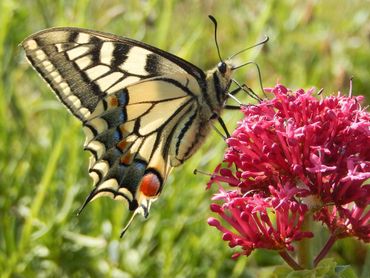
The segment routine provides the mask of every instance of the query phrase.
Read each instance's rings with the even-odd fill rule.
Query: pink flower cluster
[[[211,218],[207,222],[222,232],[224,240],[229,242],[230,247],[240,246],[243,251],[233,255],[237,257],[241,254],[249,255],[256,248],[274,249],[281,252],[294,250],[293,242],[312,237],[313,232],[305,230],[304,219],[310,214],[315,221],[321,221],[329,230],[333,238],[340,238],[354,236],[366,242],[370,242],[370,213],[369,208],[370,194],[370,115],[360,107],[361,97],[349,97],[341,95],[318,99],[312,95],[312,89],[306,92],[302,89],[292,92],[280,84],[274,88],[265,90],[273,95],[273,99],[264,101],[257,105],[246,106],[242,107],[244,118],[227,141],[229,147],[224,157],[224,161],[216,169],[209,184],[218,183],[220,192],[214,196],[211,210],[220,216],[222,220]],[[226,189],[225,184],[229,184],[231,188]]]

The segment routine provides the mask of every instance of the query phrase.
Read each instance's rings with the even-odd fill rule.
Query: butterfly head
[[[226,60],[226,61],[221,60],[217,65],[213,72],[213,83],[214,81],[216,91],[218,95],[219,100],[223,103],[226,101],[228,95],[228,91],[232,81],[232,77],[234,69],[234,68],[230,60]]]
[[[233,68],[232,64],[230,62],[220,61],[217,66],[217,70],[223,78],[230,79],[232,74]]]

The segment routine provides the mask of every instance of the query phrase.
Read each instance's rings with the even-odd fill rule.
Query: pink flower
[[[301,232],[301,227],[308,207],[293,200],[290,195],[294,195],[294,190],[287,191],[283,189],[280,192],[271,187],[271,196],[265,198],[264,194],[253,193],[242,195],[236,190],[226,192],[220,187],[220,193],[215,195],[214,200],[220,200],[224,202],[222,206],[215,204],[211,204],[211,210],[221,216],[227,223],[233,227],[234,232],[227,229],[215,218],[209,218],[208,223],[220,230],[223,234],[223,240],[228,241],[230,247],[241,246],[244,252],[234,254],[234,258],[242,254],[249,255],[254,249],[259,248],[272,249],[280,251],[285,249],[289,250],[293,250],[292,242],[299,240],[305,237],[312,237],[312,233],[308,232]],[[274,224],[271,218],[273,214],[276,223]]]
[[[238,123],[238,127],[227,141],[228,147],[223,162],[216,169],[209,184],[218,183],[221,191],[212,199],[218,203],[211,205],[211,210],[219,215],[223,220],[210,219],[209,224],[220,230],[231,247],[241,246],[244,254],[249,255],[255,248],[263,248],[289,251],[295,249],[291,243],[314,235],[309,231],[303,231],[302,223],[307,214],[314,214],[314,220],[323,222],[336,238],[354,236],[368,243],[370,228],[368,206],[370,202],[370,185],[367,181],[370,177],[370,115],[361,108],[360,103],[364,97],[348,97],[340,95],[318,99],[312,96],[312,89],[306,92],[301,89],[293,92],[281,85],[265,90],[274,95],[273,99],[264,101],[257,105],[241,107],[245,117]],[[222,188],[221,183],[231,185],[231,189]]]

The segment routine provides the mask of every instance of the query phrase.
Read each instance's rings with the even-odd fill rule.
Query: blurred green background
[[[118,237],[128,215],[125,206],[108,198],[101,198],[91,203],[78,218],[76,212],[91,189],[91,182],[87,174],[88,153],[82,151],[84,136],[79,122],[70,115],[26,62],[23,53],[18,45],[25,37],[44,28],[56,26],[77,26],[109,32],[143,41],[185,58],[203,69],[208,69],[217,64],[218,58],[213,38],[213,27],[207,16],[212,13],[219,21],[219,42],[222,55],[226,57],[257,42],[266,34],[271,39],[264,49],[256,48],[237,57],[235,64],[250,61],[256,61],[262,69],[264,87],[270,87],[279,82],[293,89],[315,87],[324,89],[325,93],[340,91],[348,93],[350,76],[354,77],[354,94],[370,94],[370,1],[288,1],[189,1],[117,1],[113,0],[81,1],[21,1],[1,0],[0,5],[0,276],[7,277],[268,277],[274,265],[283,263],[274,252],[259,251],[235,261],[229,259],[233,251],[222,241],[219,232],[205,223],[210,214],[208,208],[213,190],[205,191],[207,176],[192,174],[195,168],[210,172],[221,159],[225,145],[217,134],[213,133],[199,152],[183,166],[173,171],[159,200],[153,204],[150,219],[137,218],[122,240]],[[360,277],[370,277],[370,253],[368,247],[353,240],[342,240],[335,245],[331,254],[341,264],[351,264]],[[236,79],[247,84],[259,92],[255,67],[246,67],[238,71]],[[240,114],[234,111],[225,111],[224,118],[231,130]],[[325,242],[325,234],[318,238],[317,248]],[[248,96],[239,95],[243,102],[250,101]]]

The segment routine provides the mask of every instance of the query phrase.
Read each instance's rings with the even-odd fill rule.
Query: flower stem
[[[297,251],[298,249],[298,262],[304,269],[308,269],[312,268],[312,243],[309,238],[305,238],[300,241],[299,240]],[[304,221],[302,225],[302,230],[305,231],[311,231],[312,225],[312,214],[310,213],[308,214],[307,214]]]
[[[292,269],[297,270],[301,270],[303,269],[289,254],[285,251],[281,251],[283,252],[279,252],[280,255],[284,260]]]
[[[328,240],[327,242],[320,252],[316,257],[314,260],[314,266],[316,267],[319,262],[326,256],[328,252],[335,242],[336,241],[336,237],[332,235]]]

